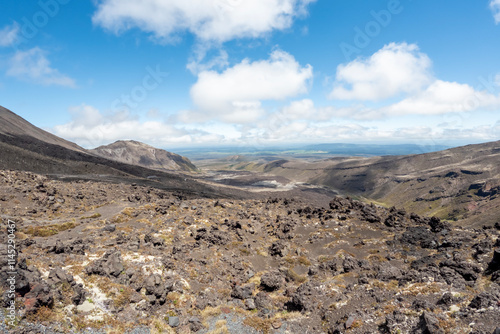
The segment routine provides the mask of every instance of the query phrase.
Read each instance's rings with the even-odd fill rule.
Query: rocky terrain
[[[6,333],[328,333],[463,333],[488,334],[500,332],[500,224],[470,228],[435,218],[424,217],[396,208],[388,208],[335,196],[326,207],[314,205],[305,200],[281,198],[214,199],[136,184],[54,180],[35,173],[3,170],[0,174],[0,214],[2,219],[1,254],[6,254],[9,231],[14,232],[18,255],[15,260],[17,320],[10,329],[6,320],[0,327]],[[9,262],[2,256],[0,276],[3,316],[7,320],[9,301]]]
[[[427,216],[436,216],[442,219],[457,221],[465,226],[475,225],[479,227],[485,224],[492,226],[497,222],[497,213],[500,209],[500,141],[482,144],[465,146],[437,152],[415,155],[374,157],[370,158],[354,157],[343,157],[313,161],[282,159],[269,162],[261,162],[226,159],[215,166],[220,169],[223,164],[227,170],[253,172],[260,176],[264,175],[285,178],[290,182],[304,182],[326,186],[335,191],[368,201],[375,201],[387,207],[395,206]]]
[[[152,169],[172,171],[184,171],[189,172],[196,171],[197,167],[187,158],[174,153],[159,149],[143,143],[135,141],[119,141],[105,146],[101,146],[89,151],[101,157],[129,164],[136,165]]]

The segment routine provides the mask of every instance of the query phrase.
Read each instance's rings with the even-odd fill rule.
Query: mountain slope
[[[207,197],[233,197],[240,198],[245,195],[241,192],[231,192],[203,184],[190,177],[172,172],[153,170],[143,167],[107,159],[95,155],[75,144],[53,135],[36,127],[7,109],[0,107],[0,170],[11,170],[28,171],[36,173],[50,175],[55,178],[90,180],[119,183],[135,183],[172,191],[179,191],[183,196],[187,195]]]
[[[268,174],[283,176],[297,181],[306,182],[328,186],[343,194],[359,196],[391,206],[404,207],[419,214],[436,215],[443,219],[458,220],[468,224],[492,224],[498,221],[497,214],[500,210],[500,141],[482,144],[465,146],[442,151],[417,155],[364,158],[337,158],[310,163],[302,161],[283,161],[269,163],[263,167]]]
[[[74,143],[68,141],[56,136],[33,125],[16,114],[9,110],[1,106],[0,107],[0,134],[5,135],[9,135],[15,137],[30,137],[47,143],[57,145],[72,150],[80,152],[85,152],[86,150]]]
[[[118,141],[109,145],[99,147],[89,151],[99,156],[109,159],[135,165],[142,166],[148,168],[162,170],[189,171],[194,171],[198,169],[194,166],[189,159],[173,153],[160,149],[158,149],[143,143],[135,141]]]

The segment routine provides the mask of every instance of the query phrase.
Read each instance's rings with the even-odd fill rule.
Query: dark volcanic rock
[[[486,270],[485,269],[485,274],[488,275],[493,274],[492,280],[497,280],[500,276],[500,249],[496,249],[493,254],[493,257]]]
[[[188,319],[189,324],[191,332],[197,332],[204,328],[203,324],[202,323],[198,317],[192,317]]]
[[[400,240],[401,244],[406,244],[417,245],[423,248],[428,248],[435,249],[438,245],[437,240],[433,233],[426,228],[422,226],[418,226],[416,227],[411,227],[407,228],[406,232],[404,232]]]
[[[260,284],[263,289],[267,291],[272,291],[280,289],[284,283],[284,279],[279,271],[272,271],[274,272],[269,272],[262,275],[261,280],[261,284]]]
[[[74,280],[72,275],[66,273],[62,268],[56,267],[49,272],[49,274],[47,282],[50,284],[68,283],[72,283]]]
[[[211,244],[216,245],[225,245],[229,243],[230,239],[226,232],[221,231],[217,228],[213,227],[213,228],[209,230],[206,228],[201,228],[196,231],[195,240],[203,240]]]
[[[254,300],[256,308],[260,310],[266,309],[270,310],[272,307],[272,301],[270,297],[264,292],[260,292],[255,296]]]
[[[384,281],[398,280],[402,278],[402,273],[400,269],[387,263],[382,263],[378,268],[377,277],[379,280]]]
[[[369,206],[363,206],[363,207],[360,212],[362,219],[366,220],[367,222],[374,223],[380,223],[382,219],[378,216],[377,211],[374,205],[373,204]]]
[[[449,230],[451,229],[451,225],[450,224],[440,220],[439,218],[435,217],[431,217],[429,221],[429,226],[431,227],[431,231],[435,233],[441,232],[445,230]]]
[[[497,306],[500,301],[500,294],[498,293],[491,293],[483,292],[478,295],[470,302],[469,307],[476,309],[488,308],[490,306]]]
[[[235,286],[232,291],[231,295],[233,298],[242,299],[247,299],[252,297],[252,294],[255,287],[256,286],[252,283],[253,284],[249,284],[241,286]]]
[[[160,247],[164,245],[164,241],[162,238],[153,236],[153,233],[149,233],[144,236],[144,242],[148,244],[152,244],[155,247]]]
[[[49,242],[43,246],[47,249],[47,252],[53,252],[57,254],[72,254],[85,255],[85,251],[88,247],[87,243],[83,240],[79,238],[67,241],[57,240],[55,243]]]
[[[342,264],[344,272],[347,273],[355,270],[359,268],[361,266],[360,265],[359,261],[350,255],[346,254]]]
[[[293,295],[291,301],[287,304],[288,310],[305,311],[310,311],[317,307],[318,297],[317,299],[318,292],[315,285],[310,282],[307,282],[300,285],[297,290]]]
[[[450,292],[447,292],[438,300],[437,305],[444,305],[448,307],[456,303],[461,299],[458,298],[453,296]]]
[[[283,257],[287,255],[288,253],[288,247],[286,243],[280,240],[281,241],[274,242],[269,248],[269,254],[272,256],[278,256]]]
[[[440,263],[440,267],[446,267],[450,268],[454,270],[459,274],[467,281],[474,281],[478,279],[482,268],[475,264],[463,261],[446,260]]]
[[[124,269],[122,262],[121,255],[121,251],[107,251],[101,259],[95,261],[88,266],[87,266],[85,270],[88,275],[97,274],[95,275],[105,276],[112,277],[110,276],[118,277]]]
[[[26,313],[29,314],[35,313],[39,308],[44,306],[47,307],[52,307],[54,301],[53,294],[49,286],[45,283],[41,283],[34,286],[30,292],[25,295],[25,300],[24,304]]]
[[[423,334],[445,334],[445,331],[439,327],[439,320],[434,314],[427,312],[423,312],[420,318],[420,321],[417,328],[413,331],[413,333],[418,334],[422,333]]]

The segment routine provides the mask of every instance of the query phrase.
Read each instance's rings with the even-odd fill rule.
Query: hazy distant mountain
[[[109,145],[99,147],[90,151],[95,154],[102,157],[118,161],[125,163],[137,165],[153,169],[183,171],[194,171],[198,169],[194,166],[188,158],[160,149],[151,146],[137,141],[118,141]]]
[[[304,149],[322,151],[333,155],[354,156],[375,156],[398,155],[420,154],[444,150],[450,147],[442,145],[424,145],[408,144],[390,145],[368,144],[355,144],[334,143],[330,144],[319,144],[306,146]]]

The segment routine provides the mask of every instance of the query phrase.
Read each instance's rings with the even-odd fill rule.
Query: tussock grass
[[[60,224],[55,224],[44,226],[32,226],[25,228],[22,232],[25,234],[30,235],[36,237],[46,237],[55,235],[63,231],[75,228],[78,225],[74,222],[67,222]]]

